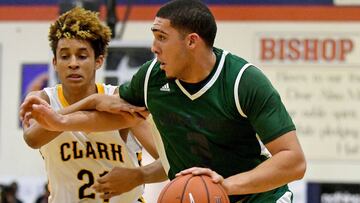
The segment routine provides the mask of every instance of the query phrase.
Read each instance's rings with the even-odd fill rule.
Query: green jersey
[[[199,83],[195,84],[185,83],[177,79],[173,80],[167,79],[164,71],[160,70],[160,65],[155,59],[144,64],[134,76],[131,82],[120,86],[120,94],[122,98],[135,105],[147,107],[151,114],[161,137],[157,137],[157,142],[161,144],[165,152],[161,159],[170,179],[174,178],[175,174],[185,169],[196,166],[210,168],[226,178],[239,173],[251,170],[264,161],[270,156],[264,145],[282,135],[295,129],[294,125],[280,98],[278,93],[260,70],[241,58],[219,49],[213,48],[217,59],[215,66],[207,78]],[[244,198],[255,200],[264,196],[269,196],[270,192]],[[235,202],[245,196],[231,196],[231,202]],[[278,189],[280,196],[287,191],[287,186]]]

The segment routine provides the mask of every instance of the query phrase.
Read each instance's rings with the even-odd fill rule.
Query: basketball
[[[195,176],[190,174],[186,175],[177,177],[170,182],[164,187],[159,196],[157,203],[228,203],[230,202],[226,193],[222,186],[219,184],[214,184],[209,176],[203,175]]]

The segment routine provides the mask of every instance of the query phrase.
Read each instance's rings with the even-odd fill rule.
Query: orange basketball
[[[181,176],[177,177],[170,182],[164,187],[159,196],[157,203],[230,203],[229,199],[225,191],[221,185],[213,183],[209,176],[204,175],[194,176],[190,174],[189,175]]]

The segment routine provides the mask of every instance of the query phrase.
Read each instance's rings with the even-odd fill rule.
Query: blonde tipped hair
[[[91,45],[94,50],[96,59],[99,55],[105,55],[108,44],[111,38],[111,31],[109,27],[101,23],[97,12],[93,12],[79,7],[76,7],[63,14],[50,26],[49,37],[50,45],[55,57],[58,41],[63,38],[70,39],[78,39],[88,41]]]

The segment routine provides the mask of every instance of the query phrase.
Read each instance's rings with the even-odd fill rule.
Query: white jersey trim
[[[56,111],[61,109],[65,107],[61,104],[61,102],[58,97],[57,94],[58,94],[57,87],[58,86],[53,86],[55,87],[48,87],[44,88],[45,93],[46,93],[49,98],[50,105],[55,111],[56,109]]]
[[[246,114],[243,111],[240,104],[238,90],[239,90],[239,86],[240,80],[244,72],[248,67],[252,66],[252,64],[250,63],[246,63],[248,64],[245,64],[239,72],[235,81],[234,88],[234,97],[236,106],[238,111],[240,115],[246,118],[247,118]]]
[[[146,73],[144,84],[144,99],[146,108],[148,108],[147,100],[147,96],[148,84],[151,72],[151,71],[155,65],[157,61],[157,59],[155,58],[150,65]]]
[[[275,202],[277,203],[291,203],[292,201],[291,202],[292,193],[288,191],[289,192],[287,192],[281,197]]]
[[[170,165],[166,154],[165,148],[163,143],[162,138],[158,130],[157,129],[156,124],[155,124],[151,114],[150,114],[147,120],[151,123],[152,129],[152,133],[153,139],[155,143],[156,148],[158,152],[161,163],[166,173],[167,174],[168,174],[170,169]]]
[[[249,67],[253,65],[254,64],[248,63],[246,64],[245,64],[239,72],[235,81],[234,90],[234,97],[236,106],[239,113],[239,114],[245,118],[247,118],[247,116],[243,111],[240,104],[238,91],[241,78],[245,70]],[[258,141],[261,148],[261,155],[263,155],[269,158],[269,157],[273,156],[271,154],[263,143],[258,135],[256,133],[256,137]]]
[[[260,154],[267,157],[268,158],[272,157],[272,156],[271,154],[261,140],[258,134],[256,134],[256,137],[258,141],[261,148],[261,152]]]
[[[175,80],[175,81],[177,85],[184,94],[192,100],[194,100],[198,98],[202,95],[209,89],[210,89],[215,82],[219,76],[224,65],[226,55],[230,52],[224,51],[223,51],[219,64],[215,73],[208,83],[197,92],[196,93],[192,95],[183,87],[178,79]]]
[[[167,175],[170,169],[170,165],[167,158],[163,142],[160,134],[156,127],[156,126],[152,118],[152,115],[150,114],[147,120],[152,124],[152,133],[151,133],[153,137],[157,151],[158,151],[160,160]],[[151,72],[155,65],[157,61],[157,59],[155,58],[150,65],[146,73],[144,84],[144,98],[146,107],[148,108],[147,99],[148,84],[149,82]]]
[[[118,87],[119,86],[115,86],[106,84],[102,84],[104,87],[104,92],[105,90],[104,94],[110,95],[114,95],[115,91]]]

